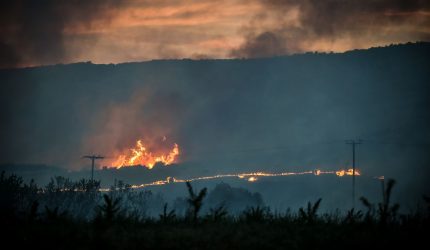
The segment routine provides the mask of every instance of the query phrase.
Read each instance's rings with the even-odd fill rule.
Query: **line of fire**
[[[181,152],[178,144],[166,145],[149,146],[145,144],[144,140],[140,139],[136,141],[135,146],[121,151],[116,154],[107,162],[105,161],[108,165],[101,168],[106,169],[114,169],[138,167],[144,167],[150,170],[157,164],[164,167],[169,167],[178,162],[178,158]],[[355,146],[354,144],[353,155],[353,167],[351,168],[332,170],[325,170],[317,169],[299,172],[278,172],[278,173],[259,171],[239,173],[220,174],[207,176],[201,176],[192,178],[184,179],[169,176],[164,179],[147,183],[131,185],[131,189],[139,189],[151,186],[158,186],[173,183],[180,183],[207,180],[229,178],[237,178],[245,180],[249,182],[255,182],[262,178],[279,177],[302,175],[313,175],[317,176],[324,175],[334,175],[339,177],[350,176],[361,176],[360,170],[355,169]],[[166,137],[163,137],[161,144],[166,144]],[[109,189],[101,188],[100,191],[109,191]],[[374,177],[380,179],[384,177]],[[350,144],[349,140],[346,144]],[[355,181],[353,179],[353,186]]]

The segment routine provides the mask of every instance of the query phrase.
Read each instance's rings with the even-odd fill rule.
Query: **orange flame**
[[[245,179],[250,182],[256,182],[259,178],[268,177],[280,177],[298,175],[307,175],[314,174],[315,176],[326,175],[335,175],[341,177],[347,175],[352,175],[353,170],[351,169],[346,170],[330,171],[325,171],[317,169],[312,171],[294,172],[283,172],[279,173],[261,172],[256,172],[233,174],[221,174],[210,176],[206,176],[198,177],[187,179],[180,179],[173,177],[168,177],[164,180],[160,180],[149,183],[147,183],[136,185],[132,185],[131,188],[135,189],[144,188],[150,186],[155,186],[164,185],[172,183],[176,183],[191,182],[205,180],[209,180],[223,178],[234,178]],[[361,176],[360,172],[356,169],[355,174],[357,176]]]
[[[151,152],[143,145],[142,140],[138,140],[135,147],[129,150],[128,154],[123,154],[119,155],[115,161],[111,164],[113,167],[120,168],[127,166],[132,166],[141,165],[147,167],[148,169],[152,169],[156,163],[162,163],[165,165],[169,165],[175,162],[176,158],[179,154],[179,146],[175,143],[172,149],[168,152],[164,154],[155,154]],[[163,141],[165,141],[165,137],[163,137]]]
[[[342,170],[336,171],[336,175],[341,177],[345,175],[347,175],[352,176],[354,171],[352,170],[354,169],[349,169],[347,170]],[[359,176],[361,175],[359,171],[357,170],[356,169],[354,174],[355,176]]]
[[[258,180],[258,178],[253,176],[252,176],[248,178],[249,183],[250,182],[254,182]]]

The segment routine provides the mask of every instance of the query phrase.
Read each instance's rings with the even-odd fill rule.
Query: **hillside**
[[[0,111],[2,118],[0,137],[1,163],[23,163],[56,165],[71,170],[88,169],[89,163],[80,157],[93,152],[111,157],[101,164],[109,165],[116,152],[131,147],[138,138],[156,138],[164,136],[180,145],[181,153],[175,172],[187,176],[202,172],[217,173],[263,170],[270,171],[328,169],[344,168],[351,165],[351,148],[343,143],[345,139],[361,138],[365,142],[358,149],[358,166],[369,178],[384,175],[398,180],[399,196],[407,199],[409,193],[421,194],[430,192],[427,182],[430,157],[428,153],[430,138],[429,87],[430,73],[429,69],[430,43],[414,43],[335,54],[312,53],[272,58],[245,60],[167,60],[105,65],[81,63],[18,69],[0,70]],[[182,173],[181,164],[189,166]]]

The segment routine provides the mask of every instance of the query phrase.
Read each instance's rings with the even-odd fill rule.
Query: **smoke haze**
[[[20,67],[84,61],[92,61],[98,63],[114,63],[155,59],[190,58],[247,58],[276,56],[307,51],[333,51],[338,52],[354,49],[413,41],[430,41],[430,6],[428,1],[418,0],[405,1],[401,0],[367,0],[363,1],[349,0],[330,0],[326,1],[310,0],[272,0],[268,1],[256,0],[179,1],[173,0],[159,1],[95,0],[91,1],[79,0],[7,0],[2,2],[0,12],[0,68]]]

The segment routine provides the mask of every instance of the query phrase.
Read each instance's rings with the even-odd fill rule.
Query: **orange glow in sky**
[[[239,0],[191,0],[177,1],[173,0],[151,1],[138,0],[132,1],[123,0],[107,1],[51,1],[39,6],[42,11],[33,13],[24,24],[21,17],[26,6],[17,5],[12,9],[1,10],[3,21],[0,33],[3,37],[1,43],[7,45],[11,51],[10,65],[15,66],[31,66],[45,64],[68,63],[86,61],[97,63],[116,63],[157,59],[245,58],[285,55],[310,51],[335,52],[401,43],[429,40],[430,34],[430,5],[422,1],[412,0],[410,4],[387,0],[339,1],[334,0],[324,1],[313,0],[293,1]],[[38,44],[46,44],[46,50],[41,49]],[[35,34],[28,34],[27,30],[37,30]]]

